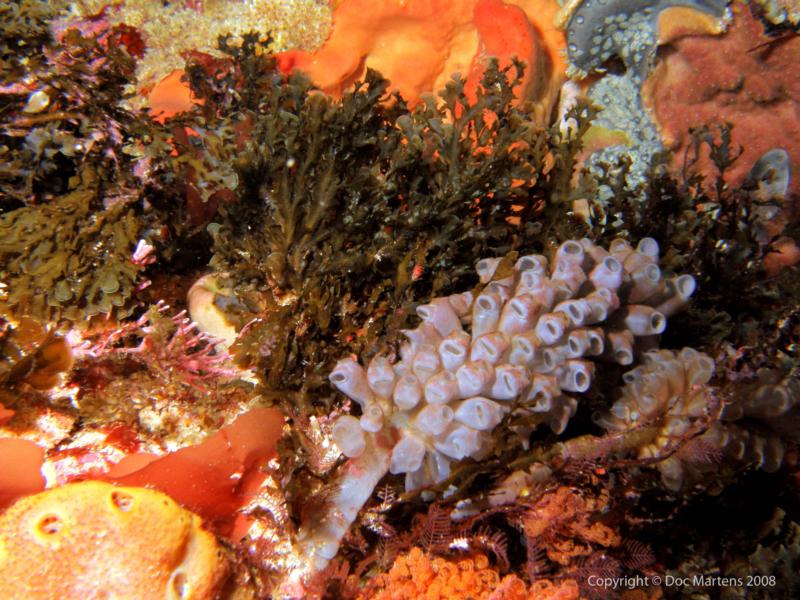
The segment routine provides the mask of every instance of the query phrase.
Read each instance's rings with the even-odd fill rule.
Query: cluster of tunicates
[[[710,412],[716,409],[717,417],[721,408],[712,396],[711,388],[707,385],[714,373],[714,361],[707,355],[690,348],[685,348],[677,353],[667,350],[655,350],[644,353],[641,365],[623,375],[625,384],[621,390],[620,398],[605,412],[595,414],[594,419],[596,423],[613,433],[649,428],[653,433],[645,437],[646,442],[638,449],[638,459],[661,459],[656,465],[667,488],[679,489],[683,482],[683,464],[676,452],[692,434],[699,435],[702,431],[702,420],[715,418]]]
[[[638,448],[638,459],[654,461],[666,488],[677,491],[688,482],[698,482],[706,470],[717,469],[719,460],[729,459],[771,472],[780,467],[784,454],[784,447],[776,420],[784,417],[800,402],[800,387],[795,379],[788,377],[781,378],[774,372],[763,370],[752,384],[739,386],[733,398],[724,402],[719,390],[708,385],[714,372],[714,362],[709,356],[690,348],[685,348],[677,353],[666,350],[645,352],[641,365],[622,376],[626,382],[617,401],[608,410],[595,414],[595,421],[611,433],[640,432],[653,431],[640,437],[646,441]]]
[[[714,424],[702,438],[716,444],[727,458],[754,466],[767,472],[775,472],[781,467],[785,451],[783,439],[796,436],[798,417],[796,408],[800,402],[800,382],[791,372],[785,373],[778,369],[759,369],[753,382],[739,385],[732,401],[725,405],[719,422]]]
[[[696,288],[691,275],[664,277],[658,265],[659,244],[647,237],[634,248],[626,240],[616,239],[607,250],[586,239],[566,241],[558,248],[551,263],[544,255],[522,255],[513,266],[499,258],[483,259],[475,265],[483,289],[439,298],[417,308],[422,324],[404,333],[408,340],[400,348],[400,360],[394,363],[384,356],[375,356],[364,369],[354,358],[341,359],[329,377],[333,385],[361,406],[361,416],[340,416],[333,428],[334,440],[345,455],[355,459],[367,450],[369,436],[385,431],[393,441],[390,472],[405,475],[407,490],[445,480],[450,473],[452,462],[467,458],[480,460],[492,450],[492,432],[510,411],[523,409],[535,413],[557,433],[562,433],[578,405],[572,394],[586,393],[593,381],[597,361],[609,361],[624,365],[633,364],[638,345],[652,346],[666,327],[666,318],[681,308]]]

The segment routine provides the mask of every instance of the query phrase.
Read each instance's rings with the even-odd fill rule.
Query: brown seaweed
[[[301,74],[281,75],[274,58],[256,51],[264,45],[251,36],[241,48],[229,49],[231,62],[196,60],[188,69],[188,79],[202,104],[193,115],[175,120],[203,133],[186,151],[187,160],[208,203],[224,195],[209,229],[214,241],[211,267],[226,274],[243,303],[263,307],[239,343],[240,358],[266,368],[269,387],[318,389],[332,358],[331,348],[378,352],[380,337],[398,330],[416,299],[473,283],[472,266],[477,256],[500,255],[538,240],[537,218],[547,205],[546,182],[556,133],[536,127],[524,106],[515,105],[512,91],[522,76],[524,66],[519,61],[503,69],[491,63],[472,105],[466,99],[463,80],[455,77],[437,98],[429,97],[411,111],[401,97],[387,95],[388,82],[372,71],[338,102],[316,92]]]

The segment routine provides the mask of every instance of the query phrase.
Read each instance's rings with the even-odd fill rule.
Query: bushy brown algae
[[[132,294],[140,268],[130,260],[141,225],[132,211],[123,202],[97,214],[93,210],[99,201],[97,188],[88,183],[84,189],[78,189],[47,204],[16,209],[0,217],[0,257],[3,262],[2,275],[8,286],[7,303],[22,312],[46,318],[56,314],[70,320],[79,321],[85,316],[115,312],[124,314],[125,302]]]
[[[214,239],[213,269],[227,274],[240,298],[261,311],[239,344],[240,354],[267,369],[271,388],[318,390],[334,358],[344,349],[378,351],[377,341],[403,323],[414,300],[472,284],[474,257],[502,254],[538,240],[538,219],[546,207],[547,172],[552,165],[556,133],[536,127],[523,106],[514,105],[512,90],[523,73],[519,62],[501,70],[494,62],[487,71],[473,106],[466,102],[463,80],[455,78],[437,98],[428,97],[412,111],[399,96],[387,96],[388,83],[373,71],[339,102],[315,92],[302,75],[283,76],[256,38],[250,36],[241,48],[228,48],[230,62],[198,60],[188,70],[188,78],[202,103],[193,114],[177,119],[202,135],[187,153],[200,149],[182,164],[191,166],[208,203],[220,198],[218,214],[208,228]]]
[[[128,315],[132,308],[131,297],[141,278],[143,265],[134,263],[133,254],[139,240],[150,239],[157,243],[160,233],[159,218],[151,208],[160,196],[174,194],[165,183],[164,167],[170,151],[166,132],[145,114],[125,109],[120,102],[130,95],[127,91],[135,64],[113,33],[101,27],[84,37],[76,28],[63,33],[57,42],[43,24],[53,15],[30,1],[0,15],[12,22],[1,38],[4,60],[0,136],[0,276],[4,301],[17,313],[27,313],[42,319],[67,319],[76,323],[97,314]],[[14,32],[32,30],[30,57],[14,56],[19,44]]]
[[[71,350],[65,339],[35,320],[27,318],[16,322],[11,322],[4,316],[0,316],[0,387],[0,401],[7,406],[13,404],[14,394],[18,386],[25,385],[40,390],[45,390],[57,384],[60,373],[69,370],[73,362]]]
[[[125,89],[133,74],[134,62],[109,31],[99,35],[92,31],[84,37],[77,29],[58,34],[60,39],[41,40],[35,55],[3,73],[4,93],[0,95],[3,107],[2,138],[3,163],[0,172],[0,191],[3,195],[1,207],[6,210],[17,205],[44,201],[69,189],[68,179],[77,173],[78,165],[87,162],[95,163],[102,179],[106,181],[130,176],[124,148],[131,140],[137,118],[141,119],[138,125],[142,130],[150,126],[144,115],[135,115],[120,106],[120,102],[132,94]],[[3,40],[8,47],[14,39]]]
[[[0,4],[0,72],[5,83],[21,77],[31,68],[30,61],[42,61],[41,50],[51,40],[50,21],[65,7],[65,2],[37,0],[21,0],[17,2],[11,2]]]

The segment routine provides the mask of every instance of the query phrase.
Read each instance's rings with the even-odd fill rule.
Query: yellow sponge
[[[118,487],[102,482],[88,481],[66,485],[21,499],[0,516],[0,589],[7,598],[46,599],[78,598],[153,599],[179,600],[213,598],[224,582],[228,571],[228,564],[214,536],[202,529],[200,517],[182,508],[166,495],[146,488]]]

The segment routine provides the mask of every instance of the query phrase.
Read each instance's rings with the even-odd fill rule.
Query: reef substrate
[[[784,2],[569,0],[296,3],[266,2],[23,2],[0,5],[0,589],[26,599],[111,594],[120,598],[772,598],[797,596],[800,553],[800,299],[795,82],[797,15]],[[157,96],[170,86],[183,93],[169,111]],[[197,24],[192,38],[173,35],[188,22]],[[142,93],[172,71],[148,99]]]

